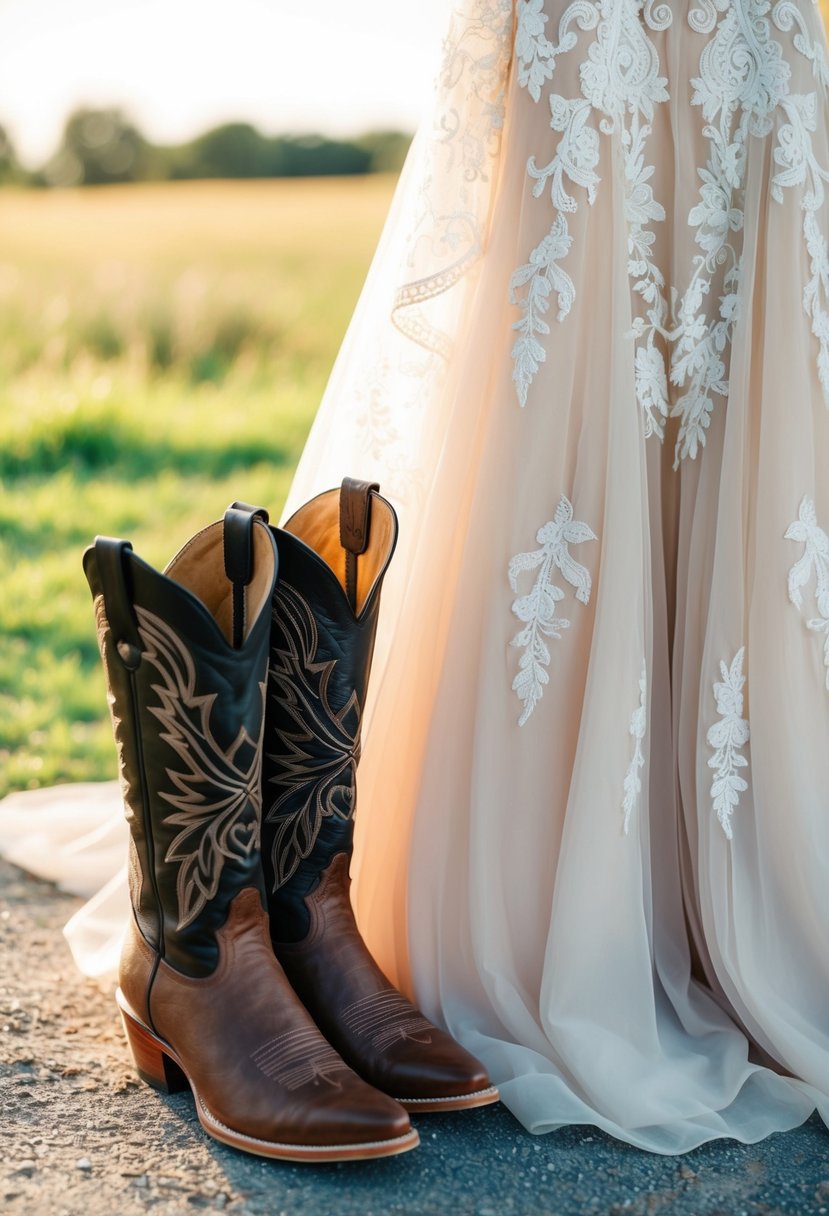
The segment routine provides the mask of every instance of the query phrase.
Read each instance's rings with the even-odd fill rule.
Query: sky
[[[414,129],[427,105],[450,0],[176,0],[0,0],[0,124],[6,125],[24,162],[31,167],[43,163],[57,146],[65,117],[76,105],[121,105],[154,142],[185,140],[217,122],[239,118],[254,122],[266,133],[319,130],[339,136],[379,127]]]

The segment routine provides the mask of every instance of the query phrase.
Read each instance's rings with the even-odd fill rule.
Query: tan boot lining
[[[196,535],[172,560],[164,573],[195,595],[213,616],[227,642],[232,645],[232,585],[225,575],[223,547],[223,521],[217,521]],[[246,639],[270,595],[274,567],[273,546],[266,524],[256,519],[253,531],[253,580],[246,589],[246,605],[244,639]]]
[[[340,492],[338,488],[313,499],[298,510],[284,526],[285,530],[296,536],[317,553],[333,571],[345,592],[346,586],[346,572],[345,551],[340,544],[339,531]],[[378,578],[386,566],[395,535],[394,516],[388,504],[376,496],[372,496],[369,546],[365,553],[357,558],[357,602],[356,613],[360,613]]]

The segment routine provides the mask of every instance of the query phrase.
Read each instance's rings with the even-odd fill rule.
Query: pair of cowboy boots
[[[418,1145],[407,1111],[457,1110],[488,1104],[499,1097],[479,1063],[402,997],[376,966],[358,932],[350,904],[349,877],[361,719],[374,642],[381,586],[397,540],[397,517],[376,486],[349,480],[303,506],[281,530],[269,526],[267,512],[239,503],[189,541],[161,574],[141,560],[128,542],[98,537],[83,559],[93,597],[130,831],[129,886],[133,913],[122,950],[117,997],[137,1071],[150,1084],[169,1091],[190,1085],[201,1124],[210,1135],[247,1152],[294,1161],[334,1161],[394,1155]]]

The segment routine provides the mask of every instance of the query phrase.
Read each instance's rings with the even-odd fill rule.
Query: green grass
[[[128,537],[146,560],[162,565],[190,535],[236,498],[264,503],[278,513],[373,251],[394,185],[390,178],[333,181],[145,186],[35,194],[5,191],[0,196],[0,684],[0,793],[62,781],[106,778],[115,775],[115,760],[89,595],[81,568],[82,550],[98,532]]]

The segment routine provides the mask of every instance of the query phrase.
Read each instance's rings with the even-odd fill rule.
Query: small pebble
[[[89,1171],[92,1169],[92,1165],[89,1159],[84,1157],[75,1162],[75,1168],[82,1171]]]

